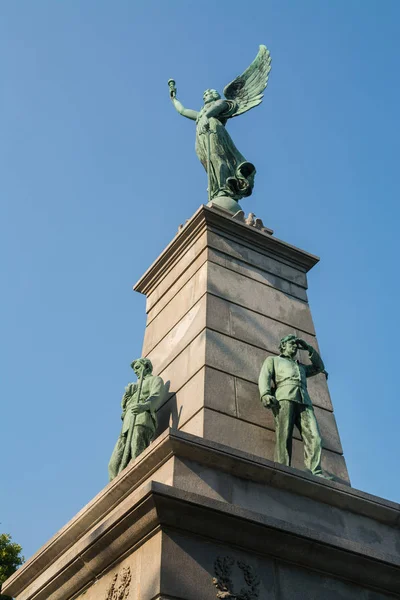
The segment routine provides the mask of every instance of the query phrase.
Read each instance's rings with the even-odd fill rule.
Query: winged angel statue
[[[176,97],[175,81],[170,79],[168,83],[170,91],[170,96],[176,110],[183,116],[192,120],[196,121],[196,154],[208,174],[208,200],[234,211],[238,200],[251,195],[253,189],[256,170],[254,165],[246,160],[236,147],[225,127],[228,119],[241,115],[261,103],[263,98],[263,92],[267,85],[269,73],[271,69],[271,57],[267,48],[261,44],[257,56],[243,74],[239,76],[226,86],[224,90],[224,100],[215,89],[207,89],[203,95],[204,104],[200,111],[185,108]],[[224,203],[223,198],[229,201]]]

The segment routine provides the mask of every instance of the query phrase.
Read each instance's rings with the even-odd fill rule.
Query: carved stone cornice
[[[271,230],[263,231],[234,219],[224,211],[202,205],[185,225],[132,289],[148,296],[154,288],[173,267],[179,259],[199,238],[204,232],[209,231],[242,244],[247,247],[279,260],[285,263],[296,267],[304,272],[308,272],[319,261],[318,257],[293,246],[273,236]]]
[[[292,493],[294,502],[301,497],[329,506],[355,518],[366,517],[392,527],[396,533],[400,524],[400,508],[398,504],[375,497],[335,482],[319,480],[313,476],[193,435],[171,430],[165,433],[136,460],[109,484],[38,552],[3,584],[2,593],[24,600],[53,600],[73,597],[138,545],[165,527],[176,528],[189,534],[198,534],[222,543],[237,545],[249,551],[277,557],[307,568],[317,569],[389,593],[397,593],[400,576],[400,558],[380,550],[385,546],[371,546],[309,526],[300,525],[292,520],[284,520],[243,508],[237,505],[181,490],[171,486],[151,481],[152,473],[172,458],[186,459],[215,470]]]
[[[364,545],[323,532],[319,532],[291,523],[247,510],[228,503],[181,490],[156,482],[150,482],[131,495],[100,524],[96,526],[64,555],[56,560],[43,576],[31,584],[19,597],[24,600],[52,600],[58,597],[70,597],[92,582],[114,561],[123,556],[138,543],[157,532],[166,528],[201,536],[222,544],[238,546],[245,550],[289,561],[301,567],[324,571],[336,576],[388,593],[398,593],[398,584],[400,573],[400,564],[397,558],[383,552],[374,551]],[[20,591],[15,580],[14,585],[9,582],[4,592],[19,595]]]

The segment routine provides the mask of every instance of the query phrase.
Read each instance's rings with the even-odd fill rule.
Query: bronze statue
[[[270,356],[264,361],[259,378],[259,388],[261,400],[264,407],[271,409],[274,415],[276,436],[275,461],[290,466],[292,454],[292,439],[294,424],[298,429],[304,442],[304,458],[305,466],[315,475],[329,479],[330,477],[323,474],[321,466],[321,438],[318,425],[308,391],[306,378],[322,373],[327,376],[323,362],[316,350],[305,341],[292,334],[281,339],[279,350],[281,354],[276,357]],[[299,348],[308,351],[312,365],[304,365],[295,358]]]
[[[249,196],[252,192],[256,170],[254,165],[246,160],[236,147],[225,127],[228,120],[245,112],[258,105],[262,102],[263,92],[267,85],[271,64],[270,52],[262,44],[255,59],[242,75],[238,77],[225,87],[224,94],[226,99],[222,99],[219,93],[213,89],[208,89],[203,93],[204,106],[198,111],[184,108],[182,104],[177,100],[175,83],[173,79],[169,80],[170,96],[176,110],[183,116],[196,122],[196,152],[199,159],[208,174],[208,191],[209,201],[227,208],[234,213],[241,209],[237,201],[242,198]]]
[[[122,429],[109,462],[109,478],[111,482],[125,467],[148,447],[152,440],[156,429],[157,423],[155,411],[163,399],[165,388],[162,378],[152,375],[153,367],[151,361],[145,358],[141,358],[132,362],[131,366],[138,378],[138,382],[127,384],[121,403],[122,411],[121,418],[123,422]]]

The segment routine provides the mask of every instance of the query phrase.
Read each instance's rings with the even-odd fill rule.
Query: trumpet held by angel
[[[209,201],[213,201],[218,205],[218,198],[227,197],[237,202],[242,198],[250,196],[253,189],[256,170],[254,164],[246,160],[236,147],[226,128],[228,119],[238,116],[259,105],[262,101],[271,68],[271,56],[266,46],[260,45],[258,55],[247,69],[224,88],[224,100],[215,89],[207,89],[203,95],[204,106],[198,111],[185,108],[176,96],[175,80],[170,79],[168,83],[172,102],[179,114],[196,122],[196,153],[208,175],[208,193]]]

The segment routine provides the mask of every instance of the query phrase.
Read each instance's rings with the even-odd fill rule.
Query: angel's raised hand
[[[168,84],[170,92],[170,98],[172,99],[176,98],[176,94],[177,90],[175,84],[175,80],[171,79],[168,82]]]

